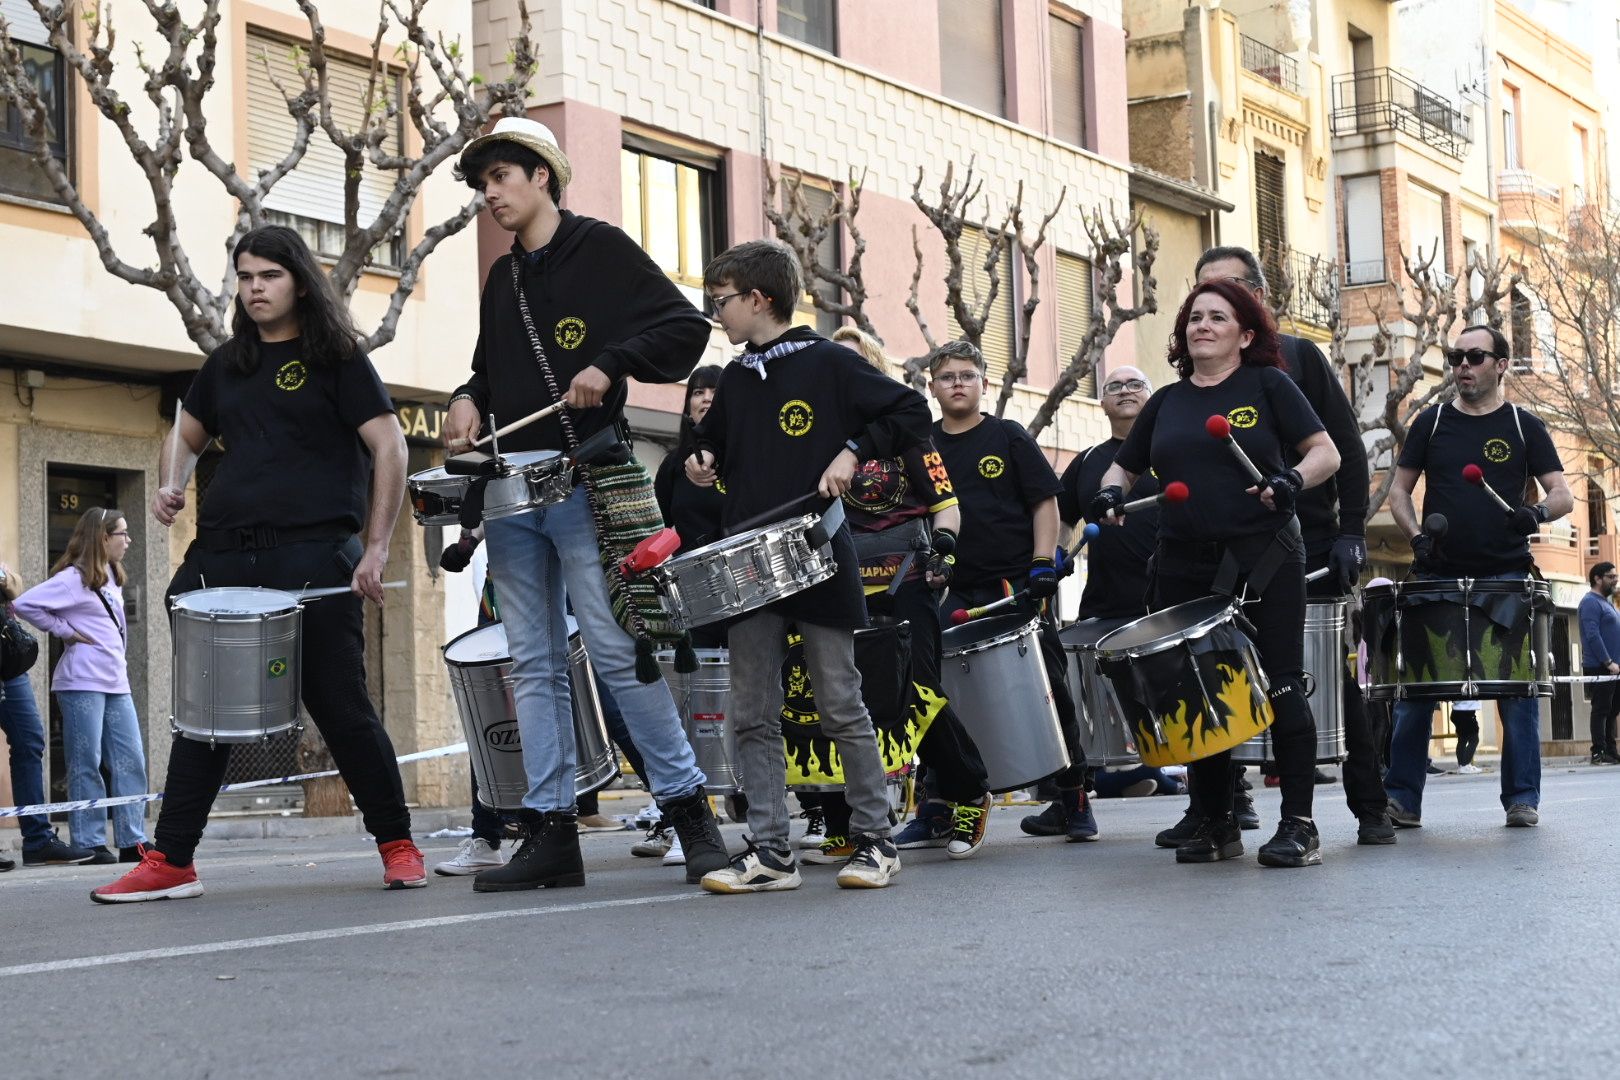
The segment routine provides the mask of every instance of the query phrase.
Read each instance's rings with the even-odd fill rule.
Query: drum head
[[[942,635],[942,652],[946,655],[958,654],[975,646],[984,645],[997,639],[1017,637],[1035,621],[1035,616],[1024,612],[980,618],[946,629]]]
[[[212,616],[253,616],[273,614],[296,608],[299,602],[294,594],[278,590],[253,587],[220,587],[189,592],[176,597],[172,603],[175,608]]]
[[[1074,623],[1059,632],[1059,638],[1063,645],[1070,648],[1088,648],[1093,646],[1104,636],[1135,621],[1135,618],[1091,618]]]
[[[1155,646],[1168,646],[1182,640],[1199,636],[1214,626],[1226,621],[1226,613],[1235,602],[1229,597],[1212,596],[1170,607],[1129,623],[1095,643],[1100,653],[1110,654],[1131,651],[1155,651]]]
[[[508,662],[510,657],[505,629],[501,623],[495,623],[459,635],[444,647],[444,655],[447,662],[464,666]]]
[[[453,477],[444,467],[437,467],[411,474],[408,479],[411,484],[428,484],[447,481],[465,481],[464,477],[457,476]]]
[[[502,454],[500,460],[509,470],[520,469],[526,469],[553,460],[560,459],[561,455],[558,451],[544,450]]]

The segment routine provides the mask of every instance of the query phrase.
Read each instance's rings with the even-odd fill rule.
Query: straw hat
[[[470,141],[462,152],[461,161],[477,148],[492,141],[511,141],[532,150],[542,158],[564,188],[571,182],[571,168],[568,159],[559,146],[553,132],[545,125],[525,117],[503,117],[496,124],[493,130]]]

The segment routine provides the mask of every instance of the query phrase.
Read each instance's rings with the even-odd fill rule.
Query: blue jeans
[[[643,685],[635,675],[635,641],[613,617],[586,493],[580,486],[565,502],[527,514],[486,522],[486,540],[513,663],[514,695],[529,787],[523,805],[538,812],[573,809],[576,766],[564,598],[570,601],[592,665],[622,712],[631,737],[647,764],[646,780],[659,802],[686,796],[700,789],[705,779],[688,744],[672,696],[663,679]]]
[[[104,762],[112,776],[112,796],[143,794],[148,790],[143,743],[137,715],[130,694],[108,694],[91,691],[56,691],[56,697],[62,713],[70,800],[99,799],[109,795],[100,772]],[[106,809],[70,811],[70,831],[74,845],[85,849],[106,846]],[[112,808],[116,845],[128,848],[146,842],[143,804],[125,804]]]
[[[1498,699],[1504,735],[1500,772],[1502,804],[1504,808],[1520,803],[1536,808],[1539,804],[1541,773],[1539,698]],[[1404,701],[1395,704],[1389,768],[1384,779],[1386,793],[1406,810],[1421,815],[1422,794],[1427,775],[1427,749],[1435,703]]]
[[[4,697],[0,702],[0,725],[9,745],[10,771],[13,794],[17,805],[36,805],[45,802],[43,771],[45,740],[42,720],[27,675],[20,675],[0,685]],[[45,815],[30,815],[19,819],[24,849],[38,849],[52,840],[52,830]]]

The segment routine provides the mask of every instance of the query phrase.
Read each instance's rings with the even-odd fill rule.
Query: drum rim
[[[302,602],[296,594],[291,591],[260,586],[215,586],[215,587],[191,590],[174,596],[170,602],[170,612],[183,611],[188,614],[216,619],[252,621],[289,614],[302,609]],[[183,606],[181,601],[205,593],[216,593],[225,591],[250,591],[260,595],[284,597],[286,602],[282,609],[262,612],[211,612]]]
[[[1094,647],[1101,660],[1133,659],[1157,654],[1187,642],[1203,638],[1222,624],[1233,620],[1240,607],[1236,598],[1211,595],[1164,608],[1137,619],[1101,638]],[[1176,638],[1161,636],[1140,646],[1108,649],[1104,647],[1109,638],[1120,634],[1146,620],[1178,609],[1223,598],[1227,603],[1217,612],[1184,629]]]
[[[506,641],[504,622],[496,621],[483,626],[473,628],[462,632],[441,646],[441,655],[447,665],[460,668],[473,668],[512,663],[509,641],[504,655],[500,657],[475,660],[462,660],[452,659],[449,655],[449,650],[464,639],[480,633],[484,633],[494,628],[500,628],[502,640]]]
[[[1095,651],[1097,643],[1114,630],[1121,629],[1145,616],[1125,616],[1121,617],[1094,617],[1073,622],[1060,629],[1058,633],[1060,642],[1066,651]],[[1092,622],[1118,622],[1119,625],[1105,632],[1089,643],[1077,643],[1064,640],[1062,635],[1076,628]]]
[[[518,451],[501,455],[498,459],[497,476],[510,476],[527,471],[543,464],[562,461],[564,455],[559,451],[542,449],[529,451]],[[519,461],[525,458],[531,458],[533,460]]]
[[[472,477],[458,474],[450,474],[442,465],[411,474],[407,479],[407,486],[415,485],[424,486],[431,482],[455,481],[460,486],[466,486],[470,481]]]
[[[751,542],[768,533],[795,531],[804,532],[820,522],[822,515],[810,513],[780,520],[733,536],[726,537],[690,551],[681,553],[652,570],[655,574],[660,571],[668,572],[678,565],[694,563],[699,556],[711,556],[723,550],[729,550],[742,547],[745,542]],[[811,549],[819,552],[820,547]]]
[[[1550,584],[1527,574],[1522,578],[1457,578],[1415,579],[1379,585],[1370,585],[1363,588],[1363,597],[1398,597],[1402,592],[1453,590],[1464,588],[1471,590],[1502,594],[1529,593],[1550,595]]]
[[[1033,615],[1015,631],[1007,631],[989,638],[976,640],[959,649],[954,649],[942,646],[941,659],[952,659],[973,654],[1016,641],[1031,634],[1038,634],[1040,617]],[[1020,613],[1015,612],[1003,617],[1013,617]],[[971,621],[960,626],[972,626]]]

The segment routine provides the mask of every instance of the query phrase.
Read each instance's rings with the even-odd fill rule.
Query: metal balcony
[[[1246,35],[1241,35],[1241,63],[1243,68],[1292,93],[1300,94],[1300,87],[1298,62],[1274,48]]]
[[[1459,160],[1464,158],[1472,141],[1472,117],[1455,107],[1445,95],[1425,87],[1394,69],[1379,68],[1337,76],[1333,80],[1332,132],[1337,136],[1367,134],[1383,130],[1393,130],[1405,133]]]

